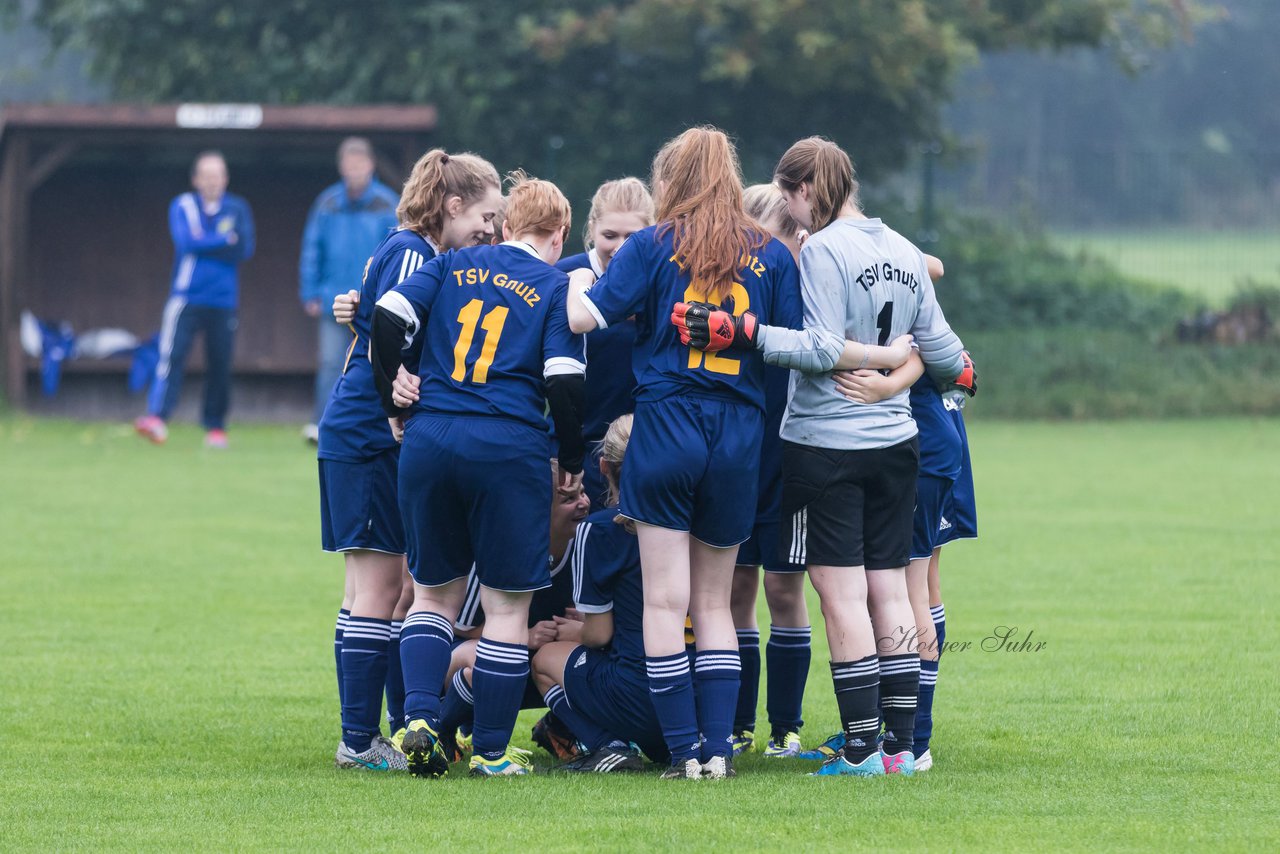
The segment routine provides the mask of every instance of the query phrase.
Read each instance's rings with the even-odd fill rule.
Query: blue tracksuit
[[[195,192],[187,192],[174,199],[169,208],[169,223],[175,254],[169,299],[165,307],[159,339],[159,359],[149,399],[149,411],[168,421],[179,399],[186,358],[197,334],[203,333],[206,345],[206,379],[202,422],[206,429],[223,429],[229,402],[232,356],[238,304],[238,266],[255,252],[255,228],[249,204],[237,195],[225,194],[216,205],[207,208]]]

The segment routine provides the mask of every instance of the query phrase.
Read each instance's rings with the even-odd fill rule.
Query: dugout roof
[[[167,229],[168,200],[190,188],[189,167],[196,153],[213,147],[225,153],[231,174],[229,191],[245,197],[253,208],[258,232],[257,253],[241,270],[241,316],[235,363],[237,373],[308,374],[315,368],[315,322],[303,314],[297,298],[297,265],[302,231],[310,204],[323,188],[336,181],[336,146],[346,135],[368,136],[378,152],[380,177],[396,189],[427,145],[437,117],[434,106],[280,106],[249,104],[75,105],[8,104],[0,108],[0,354],[5,392],[11,402],[22,402],[36,366],[22,354],[18,334],[20,312],[27,308],[43,319],[69,321],[77,330],[120,326],[144,338],[156,330],[168,291],[173,252]],[[68,362],[65,370],[123,372],[128,365]]]

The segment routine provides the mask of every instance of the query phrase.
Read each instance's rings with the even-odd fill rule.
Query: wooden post
[[[25,401],[25,357],[22,350],[17,300],[24,270],[29,213],[25,171],[28,157],[28,140],[18,132],[7,143],[0,169],[0,274],[0,360],[6,398],[11,405],[19,406]]]

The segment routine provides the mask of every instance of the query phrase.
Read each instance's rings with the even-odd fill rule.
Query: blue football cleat
[[[852,763],[845,759],[843,752],[838,753],[823,764],[817,771],[811,772],[809,776],[882,776],[886,773],[885,766],[881,753],[877,751],[871,754],[861,762],[857,764]]]
[[[800,752],[794,757],[802,759],[826,761],[837,755],[843,748],[845,744],[845,737],[843,733],[836,733],[816,748],[812,750]]]

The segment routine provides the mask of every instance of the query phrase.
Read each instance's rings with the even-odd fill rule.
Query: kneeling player
[[[563,770],[600,773],[641,770],[644,763],[629,745],[636,744],[654,761],[664,763],[670,759],[660,724],[650,698],[643,642],[643,597],[639,548],[635,535],[617,522],[619,482],[633,417],[625,414],[610,425],[601,444],[600,470],[608,485],[611,507],[591,515],[578,527],[573,556],[574,595],[578,610],[583,613],[582,644],[557,642],[545,645],[533,658],[533,675],[549,706],[590,750],[586,756],[565,766]]]

